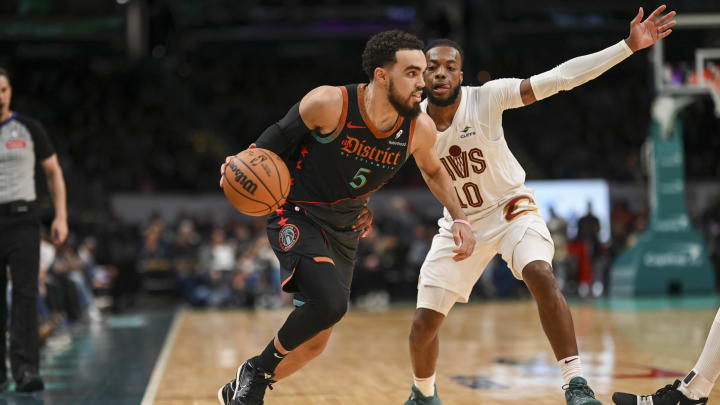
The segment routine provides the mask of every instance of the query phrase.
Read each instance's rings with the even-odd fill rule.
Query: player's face
[[[388,98],[390,102],[401,115],[410,118],[416,117],[420,111],[420,103],[422,99],[422,91],[425,85],[422,74],[426,67],[426,60],[421,50],[401,50],[396,52],[396,62],[389,71],[388,84]]]
[[[459,52],[455,48],[448,46],[436,46],[426,52],[427,64],[427,68],[424,73],[424,78],[426,85],[425,91],[428,96],[429,102],[441,106],[447,106],[453,104],[457,99],[463,79],[462,66],[462,58]]]
[[[12,93],[12,89],[6,76],[0,76],[0,113],[4,114],[9,111]]]

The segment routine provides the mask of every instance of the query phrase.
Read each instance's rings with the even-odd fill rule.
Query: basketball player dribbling
[[[421,105],[434,121],[438,129],[436,149],[443,165],[452,179],[465,213],[470,220],[478,246],[470,258],[461,262],[452,261],[453,238],[449,230],[453,219],[447,215],[439,220],[439,231],[421,269],[418,285],[417,307],[411,329],[410,348],[414,378],[411,394],[405,405],[441,405],[435,386],[435,374],[439,348],[438,331],[445,317],[456,302],[467,302],[472,288],[491,259],[497,254],[501,254],[516,278],[524,281],[537,303],[541,322],[562,372],[567,405],[600,405],[584,378],[570,311],[552,273],[553,243],[546,225],[539,214],[532,190],[524,187],[525,173],[508,148],[502,128],[502,111],[520,107],[573,88],[595,78],[640,49],[647,48],[671,33],[673,11],[659,18],[666,6],[660,6],[644,22],[642,8],[631,22],[629,38],[596,53],[570,60],[549,71],[524,79],[501,79],[491,81],[479,87],[461,86],[463,53],[457,44],[449,40],[435,40],[426,49],[428,67],[424,75],[428,97]]]
[[[256,142],[256,147],[271,150],[283,158],[290,170],[292,187],[286,204],[268,217],[267,231],[269,240],[284,269],[292,273],[283,283],[283,291],[295,293],[295,309],[261,354],[246,361],[239,367],[235,378],[218,391],[220,405],[258,405],[263,403],[266,388],[276,381],[295,372],[323,351],[333,327],[346,313],[359,234],[352,226],[365,206],[370,195],[391,178],[412,153],[429,188],[446,207],[453,223],[447,227],[455,242],[453,260],[463,260],[472,254],[475,242],[448,175],[435,154],[436,127],[419,106],[424,85],[422,74],[426,67],[422,40],[401,31],[387,31],[373,36],[367,43],[361,59],[370,83],[335,87],[321,86],[311,91],[280,120],[262,133]]]

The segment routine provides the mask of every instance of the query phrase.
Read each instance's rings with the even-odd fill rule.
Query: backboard
[[[711,95],[715,103],[716,115],[720,116],[720,14],[714,13],[705,13],[701,14],[681,14],[676,17],[677,25],[673,29],[673,34],[667,39],[659,41],[653,48],[652,60],[654,67],[654,84],[658,95],[675,97],[686,96],[698,96]]]

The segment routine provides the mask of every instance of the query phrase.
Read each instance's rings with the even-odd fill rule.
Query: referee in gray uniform
[[[7,388],[9,381],[7,377],[5,340],[8,315],[7,302],[4,298],[8,280],[8,268],[12,281],[12,308],[10,316],[10,362],[17,391],[28,392],[43,390],[44,384],[39,375],[38,287],[40,237],[40,222],[35,209],[36,190],[34,178],[36,163],[40,164],[46,175],[55,210],[55,217],[51,227],[51,239],[57,245],[63,243],[68,233],[65,184],[56,154],[43,127],[39,122],[10,110],[12,89],[8,72],[0,67],[0,289],[0,353],[0,389]]]

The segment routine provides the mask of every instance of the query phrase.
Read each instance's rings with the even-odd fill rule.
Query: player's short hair
[[[362,55],[362,67],[371,82],[374,76],[374,72],[377,67],[383,67],[396,63],[396,52],[400,50],[423,50],[424,44],[422,41],[412,34],[398,30],[391,30],[378,33],[370,38],[367,42]]]
[[[431,49],[441,46],[446,46],[451,47],[457,50],[463,60],[465,55],[462,47],[456,42],[450,39],[446,38],[435,39],[430,41],[424,49],[424,53],[427,53]]]
[[[10,82],[10,76],[7,70],[0,66],[0,76],[5,76],[8,82],[9,84]]]

